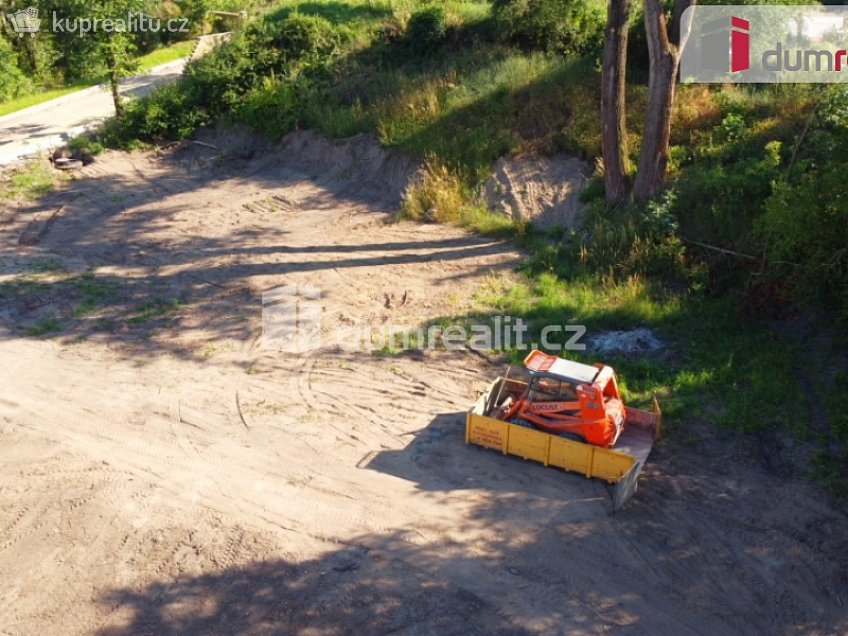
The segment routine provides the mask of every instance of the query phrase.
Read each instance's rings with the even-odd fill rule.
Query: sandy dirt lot
[[[498,361],[468,353],[381,356],[329,347],[303,355],[265,351],[261,338],[261,293],[282,284],[309,284],[324,291],[323,332],[361,320],[372,326],[456,315],[472,307],[475,290],[510,276],[521,257],[511,246],[445,226],[391,222],[400,178],[412,169],[399,160],[383,161],[368,144],[336,151],[319,140],[300,137],[282,149],[180,145],[159,153],[109,154],[36,204],[0,208],[0,470],[0,634],[676,634],[835,634],[848,632],[848,519],[812,486],[770,474],[747,450],[747,442],[692,419],[657,447],[635,500],[614,516],[604,484],[463,445],[463,412],[498,370]]]

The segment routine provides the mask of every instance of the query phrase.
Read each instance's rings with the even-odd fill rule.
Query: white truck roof
[[[550,368],[545,371],[541,372],[550,375],[579,384],[592,384],[598,375],[600,371],[597,367],[559,358],[553,363]]]

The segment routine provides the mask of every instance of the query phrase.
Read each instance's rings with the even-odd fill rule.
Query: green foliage
[[[311,97],[310,86],[307,82],[297,79],[289,80],[269,79],[259,88],[255,89],[246,95],[244,100],[236,107],[232,115],[235,120],[248,125],[274,139],[278,139],[299,126],[305,105]]]
[[[802,301],[819,303],[832,308],[841,321],[848,321],[848,187],[841,164],[832,158],[845,156],[848,151],[848,93],[843,86],[828,88],[821,98],[806,136],[798,139],[791,165],[774,183],[771,195],[764,202],[764,212],[755,222],[756,237],[761,241],[766,256],[783,275],[792,280],[793,289]]]
[[[201,30],[213,3],[209,0],[176,0],[180,15],[189,20],[192,29],[196,32]]]
[[[570,261],[579,260],[580,265],[588,270],[609,273],[620,279],[636,274],[667,276],[671,278],[685,276],[682,244],[677,235],[678,222],[673,211],[676,200],[674,191],[668,191],[662,198],[652,202],[645,208],[626,206],[611,208],[602,200],[593,201],[584,223],[584,235],[570,246]]]
[[[127,105],[122,120],[110,120],[102,129],[98,139],[107,146],[127,148],[132,147],[134,141],[155,142],[184,139],[191,135],[197,127],[210,122],[209,116],[202,110],[197,108],[192,100],[192,95],[183,90],[179,84],[162,86],[148,95]]]
[[[105,149],[103,145],[95,140],[91,136],[83,135],[70,139],[67,145],[69,150],[71,150],[75,155],[82,156],[88,156],[93,157],[102,153]]]
[[[493,0],[494,16],[499,30],[520,45],[543,51],[562,53],[581,53],[597,51],[602,45],[603,31],[605,20],[605,4],[597,0]]]
[[[16,169],[10,178],[8,186],[0,193],[0,199],[13,199],[20,198],[34,200],[51,191],[55,184],[55,178],[49,167],[43,161],[35,159]]]
[[[267,78],[291,79],[307,69],[324,65],[337,50],[339,38],[332,25],[321,17],[295,15],[277,23],[265,21],[250,27],[211,54],[188,66],[182,85],[191,103],[204,110],[208,117],[213,119],[234,111],[246,94],[264,85]]]
[[[447,27],[445,9],[440,6],[429,6],[412,13],[407,26],[406,37],[411,50],[419,56],[431,52],[447,38]]]
[[[164,27],[167,20],[186,16],[197,33],[205,29],[202,16],[206,9],[197,13],[192,7],[199,4],[206,4],[205,0],[81,0],[12,0],[10,7],[6,2],[1,10],[4,14],[21,8],[32,7],[39,9],[43,27],[35,38],[18,38],[8,22],[0,21],[0,102],[39,90],[44,91],[68,86],[89,85],[102,82],[108,73],[111,60],[117,57],[119,76],[131,71],[116,52],[147,53],[186,39],[190,34],[170,31]],[[129,11],[137,14],[143,12],[147,18],[161,20],[161,28],[129,33],[108,33],[104,30],[90,31],[83,37],[69,26],[84,20],[109,18],[125,20]],[[53,20],[54,10],[62,26],[56,29],[44,27]]]
[[[100,135],[107,145],[127,147],[138,141],[147,143],[186,138],[199,126],[208,124],[222,117],[228,117],[248,124],[273,136],[280,136],[295,126],[307,100],[314,97],[305,78],[322,75],[338,51],[343,36],[332,24],[321,17],[295,14],[281,20],[263,20],[252,25],[207,56],[188,65],[183,77],[178,83],[161,87],[146,97],[128,105],[123,122],[109,122]]]
[[[25,92],[29,85],[25,75],[20,69],[18,65],[18,56],[7,40],[0,36],[0,102],[12,99]]]
[[[62,331],[64,327],[61,321],[55,318],[48,318],[40,321],[24,330],[27,336],[41,338]]]

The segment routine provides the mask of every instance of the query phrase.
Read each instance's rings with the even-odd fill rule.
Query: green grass
[[[29,327],[24,330],[26,334],[31,337],[42,338],[62,331],[64,327],[61,321],[55,318],[49,318],[40,321],[34,325]]]
[[[57,273],[65,271],[61,260],[53,256],[35,258],[28,266],[29,271],[36,273]]]
[[[37,93],[21,96],[6,102],[0,103],[0,116],[10,114],[63,96],[84,89],[93,84],[78,84],[66,87],[51,89]]]
[[[527,344],[540,342],[541,330],[548,325],[577,324],[588,328],[587,336],[608,330],[624,330],[647,326],[666,344],[666,355],[631,356],[620,354],[605,355],[603,361],[586,352],[569,351],[563,356],[592,363],[600,361],[613,366],[618,371],[625,398],[637,404],[647,404],[654,393],[659,394],[672,423],[682,428],[706,421],[751,431],[774,426],[792,429],[803,423],[809,397],[793,379],[801,344],[788,337],[782,338],[739,316],[736,299],[716,300],[686,293],[670,293],[659,286],[637,278],[621,283],[590,277],[582,279],[563,280],[551,274],[526,277],[519,285],[505,287],[495,279],[477,296],[481,306],[495,309],[479,314],[472,319],[486,319],[495,314],[522,318],[530,325]],[[520,363],[527,351],[514,349],[508,352],[513,363]]]
[[[96,85],[105,81],[106,78],[96,78],[90,81],[78,83],[68,86],[50,89],[40,92],[22,96],[0,104],[0,116],[10,114]],[[186,41],[162,48],[137,58],[139,64],[138,73],[141,74],[155,67],[187,56],[193,51],[194,41]]]
[[[196,42],[192,40],[177,43],[154,51],[136,59],[139,65],[138,73],[143,73],[157,66],[171,62],[190,55],[194,48]]]
[[[103,306],[112,304],[117,300],[119,293],[119,287],[117,283],[111,280],[98,278],[92,273],[87,273],[81,277],[73,279],[68,284],[76,291],[76,295],[80,297],[80,301],[73,312],[74,317],[81,317],[89,314]]]
[[[58,177],[44,161],[34,159],[15,171],[10,178],[8,184],[0,193],[0,199],[21,199],[35,200],[52,190]]]
[[[150,321],[166,317],[176,311],[181,305],[180,301],[176,299],[167,300],[159,299],[155,299],[145,303],[138,309],[136,313],[127,320],[127,324],[138,325]]]
[[[39,295],[49,290],[49,284],[31,275],[24,275],[0,283],[0,300],[12,301],[19,300],[25,300]]]

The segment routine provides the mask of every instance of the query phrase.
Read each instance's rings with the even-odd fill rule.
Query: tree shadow
[[[359,234],[359,241],[326,240],[319,234],[314,242],[303,243],[298,234],[311,217],[323,214],[321,223],[367,228],[392,222],[400,192],[382,183],[386,172],[377,166],[372,177],[343,166],[332,170],[330,158],[299,159],[287,147],[252,139],[232,142],[216,139],[217,148],[187,142],[150,160],[127,155],[110,155],[108,160],[125,164],[106,174],[96,163],[62,189],[18,209],[15,222],[1,228],[10,240],[0,252],[8,270],[19,271],[19,278],[0,284],[0,309],[8,320],[39,333],[59,320],[64,339],[95,336],[107,342],[129,341],[186,357],[192,354],[158,335],[178,332],[188,319],[204,323],[216,337],[247,342],[256,337],[261,317],[261,292],[300,276],[330,272],[358,274],[375,267],[395,267],[468,262],[467,277],[480,275],[476,259],[495,259],[510,249],[505,242],[470,236],[416,239],[411,227],[396,234],[409,234],[408,240],[386,240]],[[192,217],[197,205],[217,207],[218,230],[206,231],[201,216]],[[32,274],[47,254],[61,261],[54,278]],[[237,193],[237,201],[215,196],[217,189]],[[384,168],[405,170],[405,158]],[[300,194],[291,201],[292,187]]]
[[[422,491],[445,492],[480,489],[490,492],[574,501],[594,501],[611,513],[612,504],[604,499],[608,497],[608,490],[603,482],[571,474],[512,456],[505,456],[497,452],[466,444],[464,437],[466,413],[447,413],[436,416],[428,426],[414,433],[413,440],[404,449],[376,451],[364,457],[358,466],[397,477],[413,483]]]
[[[129,613],[125,624],[101,628],[98,636],[116,636],[124,634],[179,634],[183,635],[232,634],[439,634],[519,635],[533,633],[510,624],[508,619],[499,615],[499,609],[468,590],[432,575],[384,552],[383,548],[402,540],[397,536],[360,538],[361,547],[341,548],[321,558],[298,563],[275,559],[194,577],[181,577],[169,582],[155,583],[143,590],[129,589],[111,590],[98,601],[122,613]]]
[[[322,556],[301,560],[234,555],[247,564],[155,581],[145,586],[110,589],[95,599],[112,614],[98,634],[353,634],[499,634],[620,632],[705,634],[826,632],[841,633],[848,623],[837,602],[845,576],[837,559],[817,568],[805,566],[806,559],[821,564],[828,552],[839,549],[845,519],[826,513],[820,520],[831,532],[817,533],[815,541],[799,543],[793,532],[804,532],[805,519],[786,519],[781,511],[764,503],[779,497],[799,497],[780,480],[747,468],[732,476],[721,468],[726,452],[719,444],[706,445],[693,461],[692,452],[663,445],[649,463],[645,486],[622,513],[609,515],[602,484],[463,444],[457,414],[444,414],[419,433],[406,449],[367,456],[359,466],[415,483],[425,504],[413,525],[352,536],[335,536],[335,528],[326,528]],[[807,513],[824,511],[811,501]],[[447,511],[464,510],[460,519]]]

